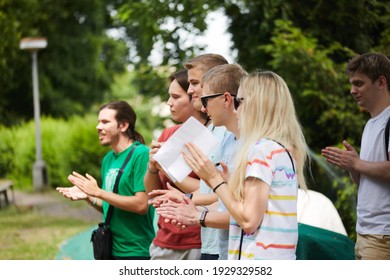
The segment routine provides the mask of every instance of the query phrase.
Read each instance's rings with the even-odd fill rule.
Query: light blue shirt
[[[219,250],[218,229],[211,228],[205,227],[201,227],[201,243],[202,241],[201,252],[203,254],[212,254],[219,255]],[[217,127],[212,124],[207,127],[211,132],[218,140],[219,144],[213,151],[213,152],[208,155],[209,159],[215,164],[220,162],[221,158],[221,145],[224,138],[229,133],[224,126]],[[200,184],[199,191],[200,194],[208,194],[213,192],[211,188],[202,180],[200,180]]]
[[[235,135],[229,132],[223,140],[221,147],[221,161],[225,163],[229,169],[229,173],[232,174],[234,171],[235,162],[235,158],[237,150],[238,142],[235,137]],[[228,260],[228,250],[229,230],[219,229],[218,228],[219,244],[219,260]],[[218,212],[227,212],[226,208],[219,198],[219,207]]]

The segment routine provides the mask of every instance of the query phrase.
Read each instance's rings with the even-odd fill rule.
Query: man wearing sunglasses
[[[210,99],[224,95],[226,93],[217,93],[215,94],[208,95],[206,96],[202,96],[201,99],[202,104],[203,108],[206,108],[208,103],[209,98]],[[230,94],[233,98],[234,109],[237,110],[240,105],[244,99],[244,98],[235,96],[237,95],[232,95]]]
[[[220,55],[210,53],[197,56],[187,61],[184,65],[188,72],[188,80],[190,85],[188,89],[188,93],[192,98],[193,105],[195,109],[200,111],[207,115],[207,120],[204,124],[217,139],[221,142],[227,133],[226,128],[222,126],[218,127],[212,122],[206,112],[202,111],[202,105],[200,97],[202,96],[202,88],[201,86],[204,74],[209,70],[220,65],[227,65],[228,63],[226,59]],[[214,260],[219,258],[218,237],[215,229],[201,228],[201,239],[202,243],[201,252],[201,260]],[[205,209],[218,209],[218,198],[210,189],[203,180],[199,180],[199,192],[193,196],[193,201],[198,205],[207,205]],[[208,155],[211,161],[215,164],[219,162],[221,158],[220,144],[212,153]]]
[[[202,111],[207,113],[210,117],[214,125],[219,126],[225,126],[230,133],[224,137],[221,147],[221,166],[226,171],[232,172],[234,167],[234,161],[237,145],[238,125],[238,121],[235,113],[242,99],[237,99],[237,93],[240,81],[243,76],[247,74],[245,70],[240,66],[236,64],[229,64],[216,67],[207,72],[203,78],[202,87],[202,95],[201,99],[202,105]],[[202,227],[212,227],[219,228],[218,233],[220,251],[219,249],[220,260],[227,259],[228,237],[229,237],[228,228],[230,216],[227,210],[220,199],[218,211],[211,212],[206,214],[201,223]],[[201,211],[200,217],[203,217]]]

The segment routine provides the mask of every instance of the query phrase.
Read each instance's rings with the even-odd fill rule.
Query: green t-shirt
[[[142,215],[114,208],[110,223],[110,225],[113,235],[113,248],[112,252],[114,256],[121,257],[132,257],[136,256],[149,257],[149,247],[155,235],[153,223],[154,215],[154,208],[151,205],[146,215]],[[112,150],[103,158],[101,171],[102,173],[103,190],[112,192],[114,187],[116,177],[133,145],[137,145],[130,159],[125,168],[119,183],[118,190],[118,194],[126,196],[133,196],[138,192],[145,192],[144,181],[144,176],[146,172],[149,159],[149,148],[138,142],[136,142],[127,149],[117,154]],[[103,200],[103,218],[105,219],[108,209],[109,204]]]

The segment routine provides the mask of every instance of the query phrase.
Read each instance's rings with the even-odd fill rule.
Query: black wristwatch
[[[204,207],[204,211],[201,212],[199,218],[200,225],[203,227],[207,227],[205,223],[205,219],[208,212],[209,212],[208,208],[202,205]]]

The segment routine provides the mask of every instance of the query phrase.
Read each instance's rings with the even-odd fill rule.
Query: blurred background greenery
[[[90,173],[99,179],[100,160],[107,150],[99,145],[96,132],[97,112],[100,105],[113,99],[125,99],[135,108],[138,118],[136,128],[145,136],[148,145],[166,123],[166,118],[159,110],[167,95],[166,78],[189,58],[204,52],[206,46],[190,42],[186,34],[201,35],[207,29],[206,16],[215,11],[222,12],[228,19],[227,30],[231,36],[234,59],[250,72],[257,69],[270,69],[281,75],[290,87],[312,156],[310,187],[327,195],[336,204],[350,237],[354,238],[356,189],[346,173],[332,168],[319,155],[322,148],[329,145],[339,145],[345,138],[358,148],[362,131],[368,115],[360,110],[349,95],[349,83],[344,71],[347,61],[357,53],[374,52],[390,53],[390,2],[385,0],[374,1],[360,0],[319,1],[307,0],[294,1],[290,0],[215,0],[206,2],[198,0],[144,0],[140,1],[100,0],[73,1],[69,0],[0,0],[0,177],[12,179],[18,189],[32,190],[32,167],[35,157],[35,140],[32,99],[31,57],[18,48],[22,37],[43,36],[48,39],[48,48],[39,52],[39,73],[43,158],[47,164],[51,188],[68,184],[66,177],[73,170]],[[152,60],[152,52],[157,53],[161,59],[157,66]]]

